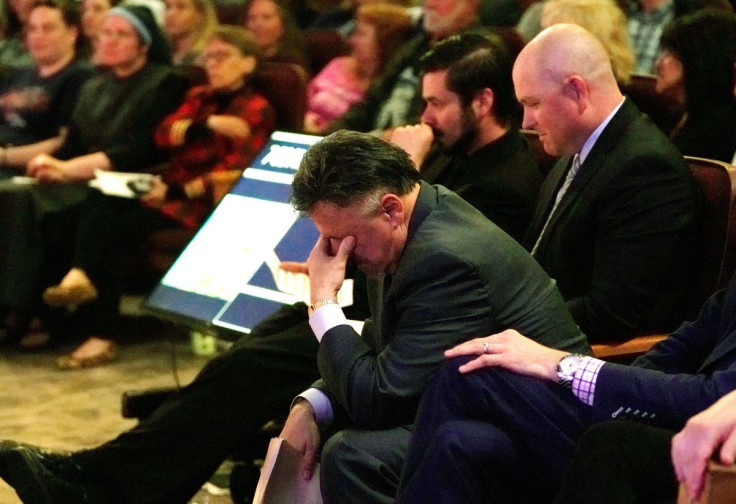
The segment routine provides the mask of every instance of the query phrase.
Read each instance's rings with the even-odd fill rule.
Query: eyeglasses
[[[205,64],[211,61],[215,63],[221,63],[227,59],[238,55],[234,52],[228,51],[214,51],[214,52],[202,54],[201,59],[202,63]]]

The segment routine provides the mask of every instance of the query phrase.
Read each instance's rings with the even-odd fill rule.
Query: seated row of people
[[[103,22],[97,54],[107,69],[84,84],[60,147],[51,154],[38,154],[28,161],[24,171],[43,185],[19,186],[9,179],[0,187],[0,201],[18,206],[15,218],[28,219],[30,228],[25,232],[14,223],[4,222],[12,241],[22,246],[3,264],[3,305],[14,309],[6,319],[6,331],[23,330],[17,312],[28,314],[38,306],[38,284],[55,280],[42,277],[45,270],[38,265],[61,259],[54,241],[68,242],[73,235],[72,269],[62,279],[61,283],[45,291],[44,300],[50,306],[78,306],[99,296],[101,301],[93,312],[97,321],[89,330],[99,334],[117,310],[120,270],[115,259],[160,227],[198,227],[214,204],[210,175],[218,171],[244,168],[250,163],[275,127],[275,113],[266,100],[248,86],[249,77],[257,66],[259,47],[246,30],[228,25],[216,29],[203,52],[210,85],[192,89],[184,99],[188,85],[185,79],[171,68],[169,49],[148,8],[126,4],[110,9]],[[91,180],[96,170],[143,171],[166,159],[170,164],[140,201],[107,197],[75,183]],[[67,368],[95,362],[94,355],[112,356],[111,344],[101,345],[96,339],[95,352],[76,353],[59,363]],[[24,207],[45,185],[56,185],[61,194],[42,205]],[[18,151],[31,150],[32,146],[3,148],[5,160],[18,160]],[[33,240],[21,241],[41,229],[48,229],[40,243]],[[17,261],[20,252],[38,260]],[[12,286],[27,285],[24,297]],[[27,198],[16,198],[21,191]]]

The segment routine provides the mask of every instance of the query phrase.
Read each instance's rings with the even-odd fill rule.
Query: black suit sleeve
[[[372,345],[347,326],[338,326],[328,331],[323,337],[318,354],[318,365],[331,397],[345,408],[356,425],[362,428],[377,429],[412,422],[420,396],[427,383],[444,359],[443,350],[472,337],[482,336],[488,325],[488,300],[479,276],[472,266],[455,257],[439,254],[418,258],[411,270],[416,273],[409,281],[403,281],[395,293],[397,316],[396,328],[385,348],[377,354]]]
[[[736,364],[732,359],[709,373],[702,371],[703,364],[720,351],[733,353],[734,348],[727,345],[734,335],[721,329],[728,326],[734,310],[724,311],[724,293],[720,292],[709,300],[704,306],[697,321],[683,324],[678,330],[631,366],[606,363],[601,369],[595,391],[594,420],[619,419],[629,417],[666,428],[679,430],[690,417],[708,407],[721,397],[736,388]]]

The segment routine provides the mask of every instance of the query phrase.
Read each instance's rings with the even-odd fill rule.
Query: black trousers
[[[71,266],[84,270],[98,289],[99,297],[97,301],[86,309],[84,313],[89,332],[95,333],[104,331],[117,316],[120,298],[126,271],[122,268],[123,258],[135,250],[156,230],[182,227],[179,223],[155,210],[144,206],[138,200],[107,196],[97,191],[91,191],[83,205],[79,208],[73,243]]]
[[[590,408],[582,403],[569,391],[556,384],[520,375],[501,369],[484,369],[474,373],[462,374],[456,368],[471,358],[464,357],[447,361],[438,372],[423,397],[414,428],[399,490],[398,502],[402,504],[426,503],[447,504],[491,503],[506,504],[539,504],[552,502],[573,454],[575,443],[591,422]]]
[[[265,422],[274,418],[287,416],[292,399],[320,376],[316,365],[317,341],[308,325],[305,305],[301,304],[286,307],[257,327],[250,335],[244,336],[226,353],[210,361],[193,381],[155,411],[153,415],[135,427],[100,447],[76,454],[77,461],[91,478],[108,485],[113,497],[130,504],[185,504],[226,458],[235,453],[245,454],[255,450],[253,443]]]
[[[670,457],[670,444],[675,432],[639,424],[613,421],[597,424],[589,428],[579,441],[572,463],[555,502],[559,504],[650,504],[674,501],[676,497],[677,483]]]

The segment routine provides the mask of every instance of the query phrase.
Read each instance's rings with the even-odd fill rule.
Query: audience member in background
[[[78,7],[74,3],[45,0],[37,0],[30,13],[26,29],[26,42],[34,61],[33,67],[9,68],[0,75],[0,167],[6,175],[11,174],[10,166],[21,167],[36,154],[56,149],[62,142],[62,131],[68,123],[82,84],[94,74],[92,68],[77,59],[75,50],[80,31],[80,19]],[[29,147],[21,147],[29,144],[37,144]]]
[[[613,75],[608,54],[599,40],[579,25],[556,24],[544,31],[521,51],[514,68],[515,93],[524,107],[523,128],[536,130],[546,153],[561,157],[543,183],[535,213],[524,243],[547,273],[555,279],[576,321],[591,342],[625,339],[644,331],[670,331],[682,316],[684,296],[690,281],[689,269],[694,257],[699,200],[698,193],[682,156],[668,138],[621,93]]]
[[[684,155],[695,156],[730,162],[736,149],[736,136],[732,133],[736,124],[736,99],[734,95],[734,66],[736,62],[736,14],[704,10],[677,19],[666,27],[661,39],[662,51],[656,66],[657,73],[656,90],[683,107],[684,113],[679,123],[670,134],[673,142]]]
[[[519,108],[515,98],[511,74],[513,59],[498,36],[466,33],[449,37],[440,42],[420,59],[419,68],[422,73],[422,96],[426,104],[421,124],[396,128],[390,139],[410,154],[425,181],[451,188],[493,222],[517,240],[521,240],[531,220],[542,179],[534,154],[518,130]]]
[[[97,65],[95,50],[99,41],[99,33],[106,14],[110,9],[118,4],[121,0],[82,0],[82,32],[84,36],[85,43],[81,50],[83,54],[92,64]]]
[[[545,28],[558,23],[570,23],[580,25],[599,39],[610,56],[612,69],[619,85],[627,85],[636,62],[634,53],[629,40],[626,16],[619,6],[612,0],[547,0],[544,4],[541,16],[541,27]]]
[[[344,115],[330,126],[330,130],[348,129],[360,131],[387,130],[400,126],[418,123],[422,110],[419,76],[416,66],[420,57],[429,49],[430,45],[450,36],[478,26],[478,13],[481,0],[427,0],[424,5],[423,32],[410,39],[389,63],[377,81],[371,85],[365,99],[351,106]]]
[[[634,71],[639,74],[652,74],[659,52],[659,40],[664,29],[675,17],[675,0],[638,0],[630,3],[628,19],[628,31],[636,56],[637,63]]]
[[[655,66],[660,50],[660,37],[665,28],[673,19],[706,6],[712,6],[716,8],[729,8],[728,0],[633,0],[629,3],[628,22],[628,29],[630,40],[636,56],[636,65],[634,73],[639,74],[654,74]]]
[[[156,142],[161,147],[172,151],[171,162],[160,179],[154,179],[152,189],[140,195],[140,200],[106,196],[98,192],[92,192],[83,206],[77,228],[71,269],[59,284],[45,290],[44,299],[49,305],[70,307],[93,301],[99,296],[101,302],[94,308],[106,316],[97,318],[102,324],[92,328],[96,335],[91,340],[98,352],[86,352],[93,344],[83,344],[78,351],[59,359],[58,363],[61,368],[79,368],[98,364],[113,356],[114,345],[111,340],[101,338],[104,329],[117,314],[122,278],[119,265],[124,254],[129,253],[155,231],[159,229],[181,227],[196,229],[213,208],[213,179],[218,173],[233,170],[239,172],[248,166],[268,139],[275,126],[275,114],[265,98],[253,92],[248,85],[249,76],[255,70],[260,49],[250,33],[239,27],[224,26],[215,30],[202,55],[210,85],[192,89],[179,109],[164,120],[156,132]]]
[[[53,278],[45,278],[63,258],[63,251],[73,233],[70,228],[76,220],[76,213],[88,190],[82,183],[92,179],[96,170],[140,171],[167,158],[155,145],[152,133],[159,122],[179,105],[187,86],[186,80],[171,70],[169,48],[149,9],[143,6],[121,5],[109,11],[103,24],[98,51],[100,64],[107,70],[86,82],[81,91],[62,144],[54,153],[37,155],[28,162],[26,172],[41,184],[23,186],[29,197],[18,202],[22,206],[0,219],[3,236],[10,237],[0,243],[4,250],[0,255],[6,263],[0,265],[0,292],[4,295],[1,303],[26,313],[37,309],[39,282],[52,282]],[[2,204],[9,204],[18,193],[18,186],[11,183],[0,192]]]
[[[330,123],[344,114],[350,105],[363,99],[368,88],[383,70],[386,63],[405,42],[412,31],[412,21],[405,8],[386,3],[370,3],[360,7],[356,14],[356,25],[349,38],[351,49],[350,55],[334,58],[309,83],[307,88],[308,108],[305,118],[304,130],[309,133],[321,134],[325,132]]]
[[[634,504],[644,502],[673,502],[677,492],[677,481],[684,483],[688,496],[695,502],[704,489],[705,470],[711,458],[725,465],[732,465],[736,457],[736,391],[732,391],[703,411],[690,418],[680,432],[639,423],[616,421],[599,423],[587,429],[576,446],[575,453],[555,502],[559,504]],[[724,312],[720,321],[722,326],[729,325],[731,321]],[[707,339],[711,334],[704,334],[702,339]]]
[[[335,30],[343,36],[347,37],[351,34],[356,25],[355,14],[360,7],[377,1],[383,3],[387,0],[342,0],[335,8],[327,10],[316,18],[308,27],[308,29],[317,30]],[[388,0],[388,3],[399,6],[408,8],[413,5],[412,0]]]
[[[79,32],[79,13],[75,4],[40,0],[34,4],[27,23],[26,40],[35,62],[34,66],[15,68],[10,66],[0,74],[0,179],[21,174],[17,169],[38,153],[56,149],[60,145],[82,85],[93,73],[92,68],[75,59],[75,46]],[[0,282],[0,307],[2,311],[0,327],[0,342],[17,339],[28,324],[29,313],[18,312],[17,300],[24,299],[24,294],[18,286],[8,282]],[[6,215],[4,220],[10,229],[4,227],[3,251],[12,250],[11,243],[20,238],[20,232]],[[21,339],[21,346],[34,346],[34,337]],[[14,268],[12,253],[2,263],[8,268]],[[40,320],[30,322],[36,329],[40,329]],[[3,271],[0,276],[12,275]]]
[[[252,32],[261,49],[261,61],[292,63],[308,68],[307,58],[303,52],[300,31],[293,19],[291,13],[281,0],[248,0],[245,11],[245,28]]]
[[[0,43],[0,67],[18,67],[29,66],[33,64],[32,58],[24,43],[23,34],[32,6],[35,0],[7,0],[7,27]]]
[[[172,71],[169,45],[154,20],[149,9],[143,6],[125,4],[111,9],[106,15],[100,35],[100,61],[106,71],[86,84],[75,108],[69,134],[55,156],[40,155],[28,162],[27,173],[42,182],[59,182],[93,179],[95,169],[124,171],[141,169],[165,158],[156,148],[151,133],[161,118],[179,104],[187,84],[184,78]]]
[[[532,0],[524,11],[515,27],[517,32],[525,42],[527,42],[535,37],[541,30],[541,17],[546,1],[542,0]]]
[[[524,9],[524,0],[484,0],[481,2],[480,17],[480,21],[483,26],[492,27],[514,27],[520,18]]]
[[[197,64],[199,56],[210,38],[218,23],[214,7],[211,0],[166,0],[165,30],[172,45],[172,60],[175,65],[182,64],[186,65]]]

